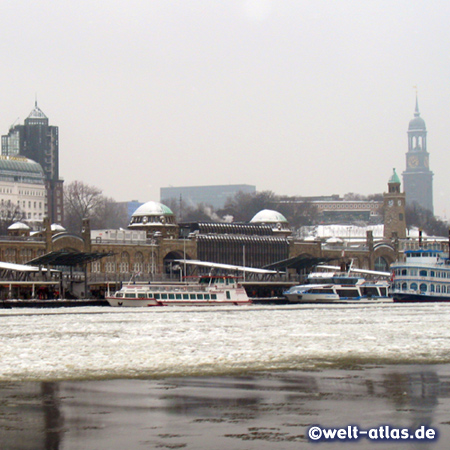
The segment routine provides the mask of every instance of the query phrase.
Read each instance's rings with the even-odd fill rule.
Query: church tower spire
[[[403,182],[406,195],[406,201],[407,205],[411,205],[416,204],[422,208],[433,212],[433,197],[432,182],[433,174],[429,168],[429,154],[427,150],[427,131],[425,121],[420,115],[417,91],[416,96],[414,117],[409,123],[408,132],[408,150],[406,154],[406,169],[403,173]]]

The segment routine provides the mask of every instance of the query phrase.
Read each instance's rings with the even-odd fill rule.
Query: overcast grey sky
[[[313,195],[354,192],[365,194],[384,192],[394,166],[399,174],[405,170],[408,121],[413,117],[415,101],[414,85],[418,85],[420,111],[427,124],[430,166],[434,173],[435,213],[450,216],[450,1],[428,0],[332,0],[59,0],[54,2],[35,0],[4,0],[0,9],[0,40],[2,50],[0,132],[5,134],[18,117],[22,123],[33,107],[36,92],[39,106],[60,130],[60,175],[68,182],[78,179],[99,187],[115,200],[159,200],[159,187],[173,186],[246,183],[278,194]]]

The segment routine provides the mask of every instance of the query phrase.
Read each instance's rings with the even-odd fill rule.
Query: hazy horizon
[[[279,195],[314,196],[354,192],[366,195],[385,192],[394,166],[400,176],[406,168],[408,122],[413,118],[417,85],[420,112],[427,125],[430,168],[434,173],[434,214],[448,218],[446,198],[450,184],[445,168],[450,165],[450,136],[447,125],[450,121],[450,60],[448,56],[450,3],[442,1],[392,1],[362,2],[354,0],[308,2],[289,0],[194,0],[110,1],[62,0],[54,4],[23,0],[3,4],[0,20],[4,66],[0,75],[3,85],[0,113],[0,133],[4,135],[15,121],[23,123],[36,102],[60,133],[60,176],[68,183],[77,179],[96,186],[115,200],[159,200],[159,187],[228,184],[251,184],[259,191],[270,190]]]

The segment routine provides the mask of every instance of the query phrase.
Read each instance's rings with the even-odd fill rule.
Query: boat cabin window
[[[125,296],[125,298],[136,298],[136,294],[134,293],[126,293]]]
[[[175,294],[171,293],[170,295],[169,293],[169,299],[173,300],[174,298],[175,300]]]
[[[358,280],[358,278],[352,277],[333,277],[333,281],[335,284],[350,285],[356,285]]]
[[[210,295],[208,294],[204,294],[204,299],[206,300],[210,300]]]
[[[189,298],[189,294],[185,293],[184,292],[183,297],[184,300],[188,300]]]
[[[145,293],[138,293],[138,298],[146,298],[146,297]],[[150,293],[149,296],[150,297],[151,297]]]
[[[435,277],[435,272],[434,271],[430,271],[430,277]],[[439,277],[439,273],[438,271],[438,275]]]
[[[336,289],[337,292],[341,298],[348,298],[359,297],[360,295],[357,289]]]
[[[427,285],[425,283],[421,283],[423,284],[420,284],[420,291],[422,292],[426,292],[427,290]]]
[[[166,300],[167,298],[167,294],[166,293],[162,293],[161,295],[161,299]]]
[[[406,276],[407,274],[407,269],[403,269],[401,272],[401,276],[402,275]]]
[[[177,293],[176,295],[176,299],[179,300],[181,300],[182,296],[181,293]]]
[[[415,283],[411,283],[410,288],[411,290],[416,291],[418,288],[417,284]]]
[[[199,300],[203,300],[203,294],[197,294],[197,299]]]
[[[195,300],[196,299],[196,295],[194,294],[190,294],[190,298],[191,300]]]
[[[420,270],[419,275],[425,277],[427,276],[427,270]]]
[[[117,292],[115,296],[117,297],[115,298],[122,298],[123,297],[123,293],[121,292]]]
[[[369,297],[378,297],[379,295],[378,289],[375,287],[367,287],[362,289],[364,295],[368,296]]]
[[[158,300],[160,299],[160,294],[159,293],[155,293],[154,296],[155,299]]]
[[[405,291],[407,290],[407,283],[403,283],[401,289]]]
[[[217,295],[215,294],[211,294],[211,300],[217,300]]]
[[[435,286],[433,283],[430,287],[430,292],[435,292]]]

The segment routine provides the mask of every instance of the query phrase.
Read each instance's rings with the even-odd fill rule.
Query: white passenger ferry
[[[444,254],[441,250],[425,249],[417,250],[405,250],[403,261],[398,261],[391,265],[392,275],[392,281],[391,294],[395,302],[417,302],[450,301],[450,262],[447,254]]]
[[[156,306],[179,305],[232,305],[249,304],[251,303],[244,288],[240,285],[235,277],[218,276],[202,276],[194,283],[189,282],[176,284],[148,284],[128,283],[112,295],[105,297],[111,306],[137,307]]]
[[[389,282],[384,280],[376,281],[369,281],[360,276],[354,276],[347,273],[337,272],[314,272],[309,274],[305,284],[291,287],[288,291],[284,292],[285,297],[292,303],[324,303],[347,302],[376,301],[391,301],[389,297]]]

